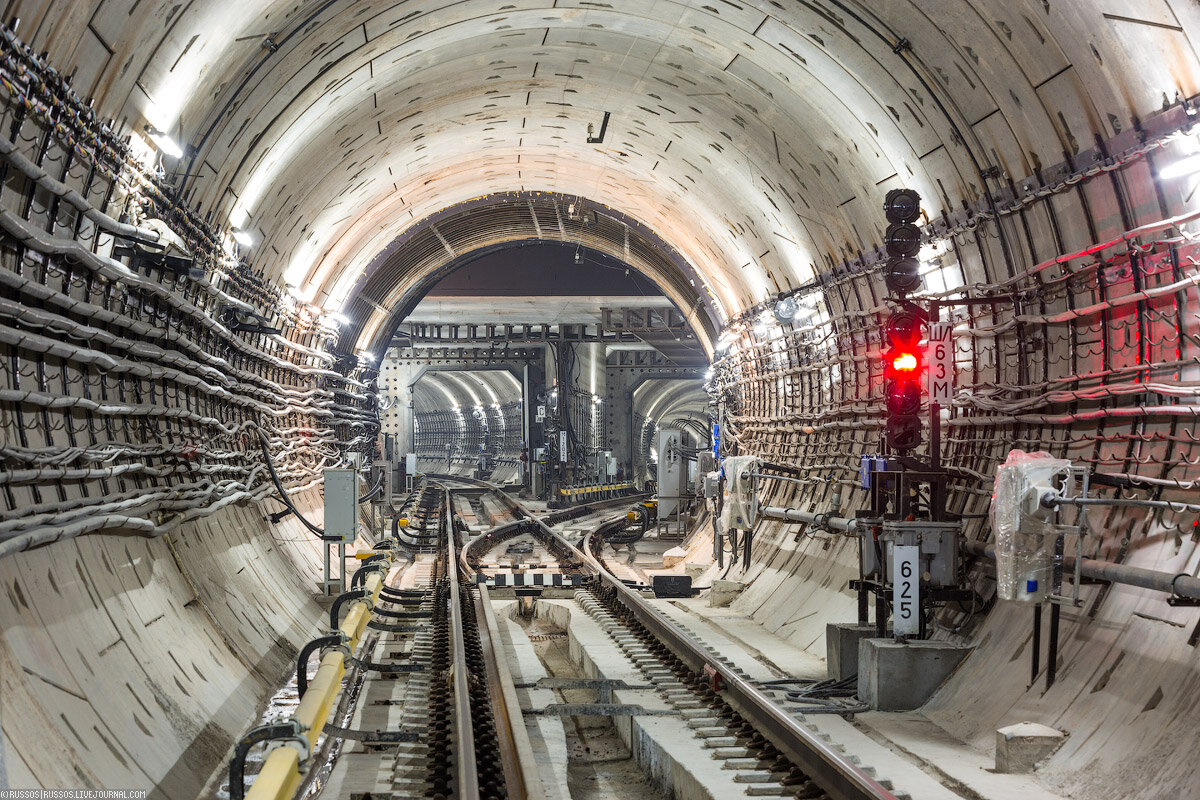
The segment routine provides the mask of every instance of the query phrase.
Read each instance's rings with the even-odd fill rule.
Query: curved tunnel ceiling
[[[548,193],[517,192],[491,195],[449,208],[410,227],[357,274],[342,308],[350,323],[348,339],[373,352],[381,352],[390,340],[397,324],[411,312],[419,300],[442,278],[476,255],[498,248],[519,246],[539,241],[576,242],[631,266],[660,286],[706,344],[713,341],[719,321],[710,296],[703,289],[703,279],[670,246],[635,221],[611,209],[597,209],[581,201],[574,203],[581,211],[571,214],[572,199]]]
[[[488,407],[521,401],[520,381],[505,369],[491,370],[466,370],[462,371],[432,370],[424,373],[412,387],[414,407],[415,412],[445,411],[455,407],[467,410],[480,406]]]
[[[935,18],[926,4],[842,2],[544,2],[277,2],[257,7],[199,0],[183,8],[162,6],[134,15],[90,15],[86,3],[53,14],[45,2],[14,4],[34,49],[73,53],[64,66],[104,109],[119,109],[132,129],[148,121],[195,145],[195,156],[181,160],[185,199],[262,237],[251,254],[255,265],[329,301],[414,222],[472,198],[507,191],[550,191],[611,206],[648,226],[697,270],[726,317],[873,245],[883,232],[878,198],[902,183],[920,191],[931,219],[978,200],[981,168],[1018,179],[1128,125],[1197,90],[1196,61],[1183,30],[1200,23],[1195,6],[1143,10],[1155,25],[1130,28],[1092,2],[1014,3],[978,0],[938,4]],[[605,111],[612,115],[602,143],[587,142],[589,124],[598,134]]]

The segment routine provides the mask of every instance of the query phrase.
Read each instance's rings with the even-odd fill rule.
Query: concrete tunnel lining
[[[716,320],[729,324],[700,334],[715,360],[711,387],[731,411],[725,431],[743,450],[806,466],[809,483],[777,486],[768,501],[781,506],[822,509],[833,503],[827,473],[849,474],[849,457],[878,444],[880,380],[875,339],[886,295],[872,251],[883,236],[879,199],[891,187],[910,185],[920,194],[943,251],[926,262],[949,292],[1011,290],[1022,305],[958,317],[960,393],[946,423],[955,507],[970,516],[967,533],[985,540],[986,480],[1010,447],[1044,448],[1125,480],[1124,493],[1183,501],[1195,497],[1196,258],[1191,222],[1130,237],[1096,254],[1025,272],[1059,256],[1195,211],[1194,180],[1165,179],[1160,171],[1197,148],[1182,98],[1195,98],[1200,11],[1191,2],[262,3],[232,7],[213,0],[132,13],[113,1],[14,0],[5,10],[22,21],[17,33],[120,133],[140,138],[147,122],[196,148],[165,174],[186,174],[181,198],[221,243],[233,228],[252,230],[248,272],[188,239],[221,290],[278,318],[300,347],[373,348],[378,339],[351,341],[372,314],[355,285],[423,222],[484,196],[540,191],[612,207],[695,270],[697,292],[713,291]],[[295,357],[309,371],[328,363],[249,337],[231,350],[229,338],[134,292],[127,303],[90,271],[6,234],[0,256],[16,303],[199,358],[206,347],[244,372],[214,391],[135,376],[119,381],[77,361],[5,344],[2,439],[9,464],[34,449],[159,446],[163,472],[5,484],[4,521],[17,529],[23,511],[166,489],[184,480],[193,465],[257,491],[260,498],[180,524],[167,538],[137,539],[125,527],[106,530],[0,559],[3,764],[9,784],[154,785],[163,798],[196,795],[316,620],[305,586],[320,562],[293,519],[273,526],[261,519],[279,505],[264,497],[257,455],[233,434],[203,434],[161,412],[129,423],[79,404],[51,406],[51,396],[201,410],[227,423],[274,425],[289,484],[303,486],[337,452],[335,445],[365,438],[368,412],[347,398],[303,399],[303,376],[278,378],[270,360]],[[976,651],[923,711],[939,729],[984,750],[997,727],[1025,717],[1047,718],[1073,734],[1049,763],[1046,780],[1052,789],[1080,796],[1186,794],[1194,786],[1187,765],[1200,703],[1194,614],[1131,586],[1087,587],[1083,606],[1065,613],[1060,682],[1045,693],[1026,685],[1028,621],[1020,609],[974,607],[944,621],[946,640],[972,640]],[[853,597],[843,588],[857,573],[853,542],[811,529],[768,524],[735,609],[796,645],[821,653],[825,621],[854,618]],[[1089,555],[1162,571],[1196,572],[1199,554],[1186,518],[1121,508],[1095,512]],[[19,149],[111,217],[131,212],[140,222],[166,206],[92,172],[89,160],[41,131],[36,113],[17,126]],[[32,228],[107,255],[110,240],[45,191],[35,191],[10,169],[0,203]],[[797,291],[816,308],[806,325],[777,325],[767,316],[777,291]],[[294,392],[302,410],[272,421],[244,409],[271,400],[267,380]],[[217,308],[183,279],[154,279],[205,314]],[[341,340],[319,322],[342,308],[355,321]],[[655,278],[677,304],[692,301],[665,268]],[[613,112],[606,142],[586,143],[586,126]],[[405,288],[395,282],[370,298],[390,310]],[[167,363],[161,353],[124,347],[122,359]],[[309,449],[288,449],[308,429],[326,437]],[[990,590],[986,565],[969,574],[976,588]],[[326,309],[286,299],[290,276],[299,294]],[[303,492],[301,509],[314,516],[320,497]],[[862,505],[860,491],[842,495],[842,508]],[[993,205],[1020,205],[993,220]]]

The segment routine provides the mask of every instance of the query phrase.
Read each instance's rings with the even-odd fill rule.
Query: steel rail
[[[587,562],[594,567],[600,581],[615,590],[617,599],[651,633],[695,673],[701,674],[707,669],[719,675],[720,695],[728,704],[835,800],[896,800],[896,796],[856,764],[818,739],[815,734],[781,709],[768,695],[721,663],[714,652],[701,645],[607,570],[602,563],[591,555],[591,537],[595,534],[588,534],[584,549]]]
[[[508,797],[512,800],[544,800],[545,794],[514,684],[501,648],[498,623],[492,610],[486,586],[479,585],[472,600],[476,615],[476,622],[494,728]],[[452,577],[453,603],[457,604],[460,591],[470,591],[464,587],[474,582],[476,574],[466,559],[467,545],[457,547],[454,540],[453,517],[449,517],[448,541],[449,559],[447,570]],[[460,672],[457,659],[466,652],[461,637],[461,617],[452,618],[455,647],[455,694],[458,699],[459,683],[466,689],[467,681],[458,679],[468,675],[464,662]],[[469,698],[468,704],[460,708],[456,705],[456,719],[471,725]],[[474,760],[474,740],[472,731],[465,743],[461,733],[458,738],[459,753],[469,746]],[[477,537],[477,541],[499,530],[521,526],[522,520],[496,526],[487,533]],[[460,790],[459,800],[468,800],[479,796],[477,787],[470,796]],[[447,509],[454,508],[451,499],[454,489],[446,489]],[[507,497],[491,485],[484,485],[485,490],[496,492],[503,502]]]
[[[721,697],[736,711],[835,800],[897,800],[896,796],[846,756],[834,750],[817,738],[815,734],[781,709],[768,695],[721,663],[714,652],[701,645],[607,570],[590,552],[590,533],[582,552],[530,512],[528,508],[495,485],[471,479],[453,478],[465,482],[488,486],[498,492],[510,508],[517,510],[541,529],[542,533],[576,556],[604,584],[615,590],[617,600],[644,626],[690,669],[699,675],[707,668],[719,676]]]
[[[542,800],[545,795],[513,680],[502,654],[498,649],[500,644],[498,623],[492,610],[486,585],[479,585],[474,600],[488,686],[488,691],[508,795],[513,800]]]
[[[449,584],[448,598],[451,624],[452,670],[455,730],[455,761],[457,781],[457,797],[461,800],[479,800],[480,796],[469,685],[469,670],[467,665],[459,581],[456,566],[458,559],[452,527],[452,510],[450,490],[445,490],[445,507],[447,511],[442,523],[448,526],[446,550],[446,574]]]

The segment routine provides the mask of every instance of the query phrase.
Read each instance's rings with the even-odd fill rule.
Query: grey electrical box
[[[324,472],[324,527],[326,540],[347,543],[353,542],[357,536],[358,516],[358,479],[356,470],[327,468]]]
[[[882,522],[877,551],[875,541],[868,535],[861,538],[864,573],[870,574],[879,570],[878,556],[883,556],[886,579],[891,582],[892,549],[896,545],[920,546],[919,557],[922,574],[928,574],[928,583],[933,586],[955,586],[958,582],[959,560],[959,540],[961,536],[961,522],[899,521],[886,520]]]
[[[682,433],[679,429],[663,428],[658,431],[656,439],[658,457],[657,464],[658,514],[660,519],[665,519],[676,512],[686,494],[686,465],[681,451]]]

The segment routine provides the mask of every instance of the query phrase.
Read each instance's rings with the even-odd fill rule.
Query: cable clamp
[[[1167,601],[1170,606],[1175,607],[1195,607],[1200,606],[1200,599],[1180,596],[1177,592],[1175,585],[1180,578],[1189,577],[1193,577],[1188,573],[1180,573],[1173,577],[1170,584],[1170,595]]]
[[[320,649],[320,655],[322,659],[328,652],[338,652],[342,653],[344,659],[348,660],[353,656],[347,644],[349,638],[340,630],[334,630],[329,632],[329,636],[338,638],[339,643],[334,645],[329,645]]]
[[[311,756],[311,744],[306,732],[309,730],[293,717],[281,722],[285,725],[291,725],[293,734],[274,740],[281,742],[283,746],[289,746],[294,748],[299,752],[299,765],[304,765]]]

